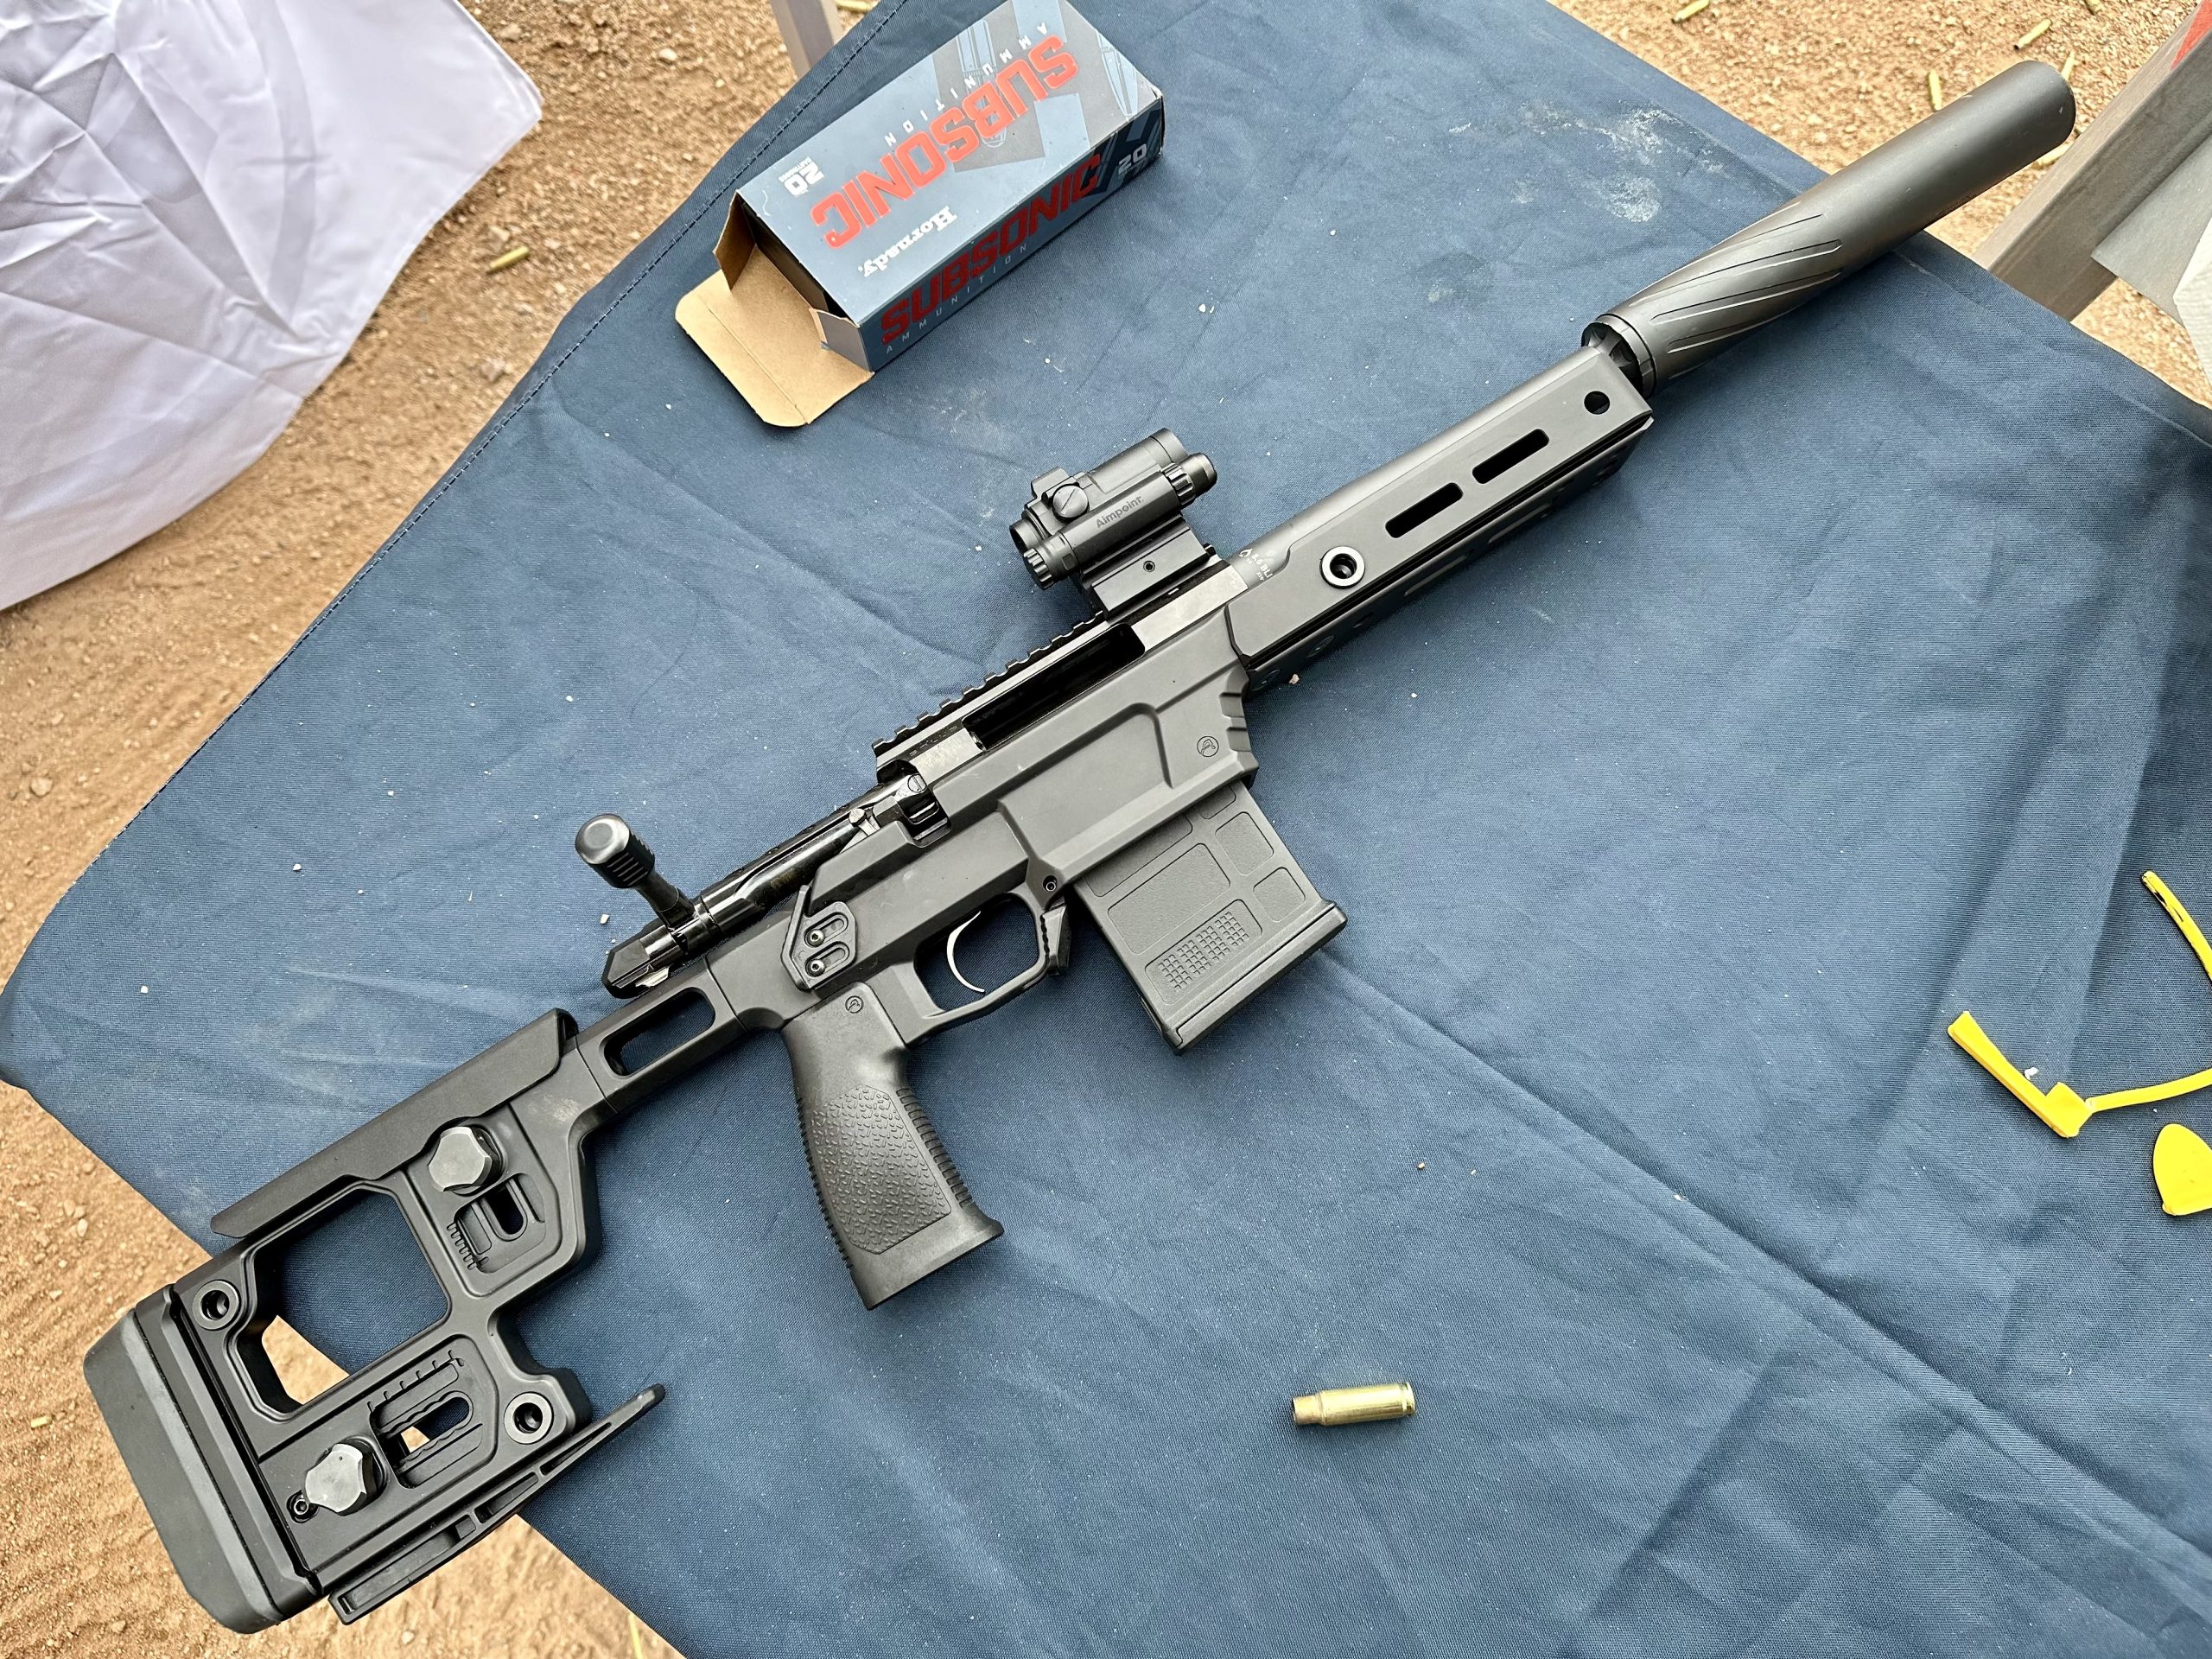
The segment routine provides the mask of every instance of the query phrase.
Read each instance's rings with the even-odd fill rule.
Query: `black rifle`
[[[1163,430],[1086,473],[1039,477],[1012,534],[1036,582],[1076,581],[1093,603],[1089,620],[876,747],[873,788],[693,898],[657,874],[647,847],[611,816],[585,824],[576,848],[606,880],[640,893],[658,918],[608,955],[603,981],[625,1005],[586,1029],[551,1011],[215,1217],[232,1247],[136,1306],[87,1356],[87,1379],[183,1581],[207,1611],[239,1632],[268,1626],[327,1595],[342,1620],[357,1618],[477,1539],[660,1398],[655,1386],[598,1421],[570,1376],[535,1363],[514,1336],[512,1314],[584,1257],[595,1230],[581,1143],[590,1132],[753,1031],[780,1030],[791,1058],[804,1145],[823,1212],[864,1303],[872,1306],[1001,1232],[972,1199],[906,1079],[912,1045],[1002,1005],[1065,963],[1069,895],[1078,894],[1171,1044],[1184,1048],[1339,930],[1344,917],[1314,889],[1255,801],[1243,700],[1618,468],[1653,419],[1646,398],[1665,382],[1810,297],[2064,140],[2074,121],[2070,89],[2048,65],[2016,67],[1599,319],[1575,353],[1419,448],[1342,489],[1223,559],[1185,523],[1184,509],[1216,480],[1213,465]],[[397,1201],[448,1300],[443,1319],[304,1405],[285,1392],[260,1342],[276,1310],[265,1268],[278,1248],[367,1190]],[[1025,912],[1029,963],[989,988],[968,982],[955,953],[971,923],[1007,905]],[[921,972],[940,957],[975,996],[941,1005]]]

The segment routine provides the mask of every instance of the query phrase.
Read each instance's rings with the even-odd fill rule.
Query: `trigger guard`
[[[960,972],[949,948],[980,910],[953,929],[947,939],[947,965],[963,985],[979,993],[976,1000],[951,1010],[938,1006],[912,961],[898,962],[870,981],[904,1039],[912,1043],[948,1027],[992,1012],[1051,974],[1065,970],[1070,953],[1065,903],[1045,906],[1024,886],[1001,896],[1018,898],[1031,912],[1039,953],[1030,964],[995,988],[982,991]]]

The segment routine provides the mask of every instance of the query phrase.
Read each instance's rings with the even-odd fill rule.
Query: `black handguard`
[[[907,1049],[872,988],[861,984],[789,1022],[783,1033],[791,1063],[803,1144],[821,1207],[864,1305],[869,1308],[1001,1233],[1002,1227],[977,1207],[906,1079]]]

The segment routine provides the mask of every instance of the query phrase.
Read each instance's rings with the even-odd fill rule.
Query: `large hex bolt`
[[[499,1170],[499,1151],[490,1135],[475,1125],[454,1125],[440,1132],[428,1166],[430,1178],[440,1188],[452,1194],[464,1195],[480,1190],[492,1180]]]
[[[311,1503],[340,1515],[356,1510],[374,1496],[380,1484],[379,1468],[372,1457],[355,1440],[344,1440],[328,1449],[307,1472],[302,1483],[302,1492]]]

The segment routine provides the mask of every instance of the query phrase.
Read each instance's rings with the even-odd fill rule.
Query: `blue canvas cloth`
[[[1003,1239],[872,1313],[862,1312],[816,1212],[778,1045],[758,1041],[630,1117],[596,1147],[605,1254],[525,1321],[537,1357],[573,1367],[601,1410],[658,1380],[668,1401],[530,1510],[531,1521],[694,1659],[722,1655],[2173,1654],[2212,1652],[2212,1299],[2201,1292],[2212,1228],[2158,1213],[2144,1110],[2055,1141],[1941,1036],[1966,1004],[2023,1058],[2090,1090],[2175,1074],[2212,1060],[2212,994],[2134,878],[2147,865],[2212,911],[2212,479],[2201,410],[1927,239],[1660,396],[1659,426],[1619,477],[1253,706],[1258,795],[1348,931],[1186,1056],[1171,1054],[1087,923],[1072,972],[921,1055],[916,1084]],[[869,741],[1065,625],[1073,604],[1030,588],[1001,529],[1037,472],[1086,464],[1166,423],[1222,468],[1195,522],[1231,547],[1554,361],[1593,315],[1808,183],[1814,169],[1539,1],[1097,0],[1094,21],[1167,92],[1171,136],[1160,164],[810,429],[766,430],[673,326],[741,177],[971,18],[955,0],[886,0],[569,318],[507,405],[358,581],[78,885],[40,935],[0,1005],[3,1068],[203,1243],[213,1212],[551,1005],[596,1018],[607,894],[569,850],[585,816],[623,810],[688,883],[713,877],[867,785]],[[1294,1431],[1294,1392],[1407,1377],[1420,1416],[1369,1430]],[[353,1363],[372,1352],[327,1284],[302,1287],[309,1332]]]

